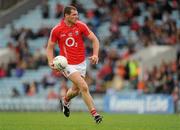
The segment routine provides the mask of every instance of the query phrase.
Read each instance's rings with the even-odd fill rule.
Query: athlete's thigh
[[[80,90],[76,84],[74,83],[73,82],[72,89],[74,91],[79,91]],[[85,81],[85,76],[84,78],[81,74],[81,76]]]
[[[72,81],[75,86],[79,88],[80,86],[79,87],[80,84],[85,85],[86,85],[86,83],[84,79],[85,78],[82,78],[81,74],[77,71],[75,72],[70,75],[69,76],[68,78]]]

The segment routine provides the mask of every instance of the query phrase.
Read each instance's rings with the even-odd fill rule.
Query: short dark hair
[[[67,15],[71,14],[71,10],[77,10],[77,8],[73,6],[69,5],[71,6],[66,6],[64,9],[64,17],[66,13],[67,14],[69,14]]]

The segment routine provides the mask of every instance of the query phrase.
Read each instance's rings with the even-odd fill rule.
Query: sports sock
[[[97,109],[92,109],[91,112],[90,112],[93,117],[97,116],[98,115],[99,115],[96,110]]]
[[[69,100],[67,96],[65,96],[64,99],[64,103],[66,106],[69,102]]]

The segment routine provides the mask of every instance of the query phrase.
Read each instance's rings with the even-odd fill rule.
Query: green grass
[[[96,125],[92,119],[92,117],[87,113],[80,113],[72,112],[70,117],[68,118],[64,117],[63,113],[57,112],[52,113],[42,112],[30,112],[32,113],[26,112],[0,112],[0,130],[180,130],[180,115],[148,115],[124,114],[111,114],[103,113],[104,119],[102,124]]]

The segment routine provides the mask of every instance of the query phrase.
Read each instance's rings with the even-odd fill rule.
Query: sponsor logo
[[[68,37],[65,41],[66,46],[71,47],[75,46],[76,47],[77,47],[77,43],[76,43],[74,38],[72,37]]]

